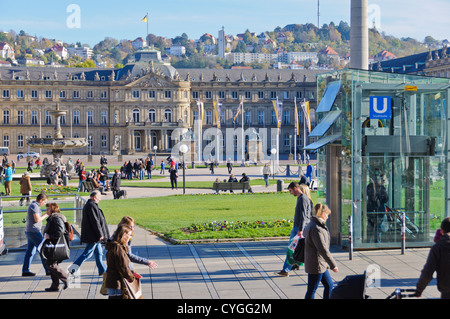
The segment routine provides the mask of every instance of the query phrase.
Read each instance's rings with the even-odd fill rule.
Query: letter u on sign
[[[391,97],[389,96],[382,96],[384,97],[379,96],[373,97],[374,96],[370,97],[370,119],[390,119],[391,117]]]

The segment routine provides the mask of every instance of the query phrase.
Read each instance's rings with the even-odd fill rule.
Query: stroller
[[[366,282],[367,280],[365,271],[363,275],[354,275],[346,276],[342,281],[338,283],[336,287],[332,290],[330,298],[333,299],[370,299],[370,297],[366,295]]]
[[[353,275],[347,276],[340,282],[337,285],[332,291],[330,299],[371,299],[371,297],[366,294],[366,289],[367,277],[365,271],[363,275]],[[401,299],[416,296],[415,289],[401,289],[397,288],[393,293],[389,295],[386,299]],[[406,292],[412,292],[409,294],[403,294]]]

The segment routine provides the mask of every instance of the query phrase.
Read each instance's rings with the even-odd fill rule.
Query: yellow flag
[[[303,110],[304,116],[308,130],[309,134],[311,131],[311,127],[310,112],[310,108],[309,101],[305,102],[303,102],[302,105],[301,104]]]
[[[243,112],[243,102],[242,99],[239,105],[236,113],[233,119],[233,124],[235,123],[237,118],[241,111]]]
[[[142,20],[142,22],[147,22],[148,18],[148,13]]]

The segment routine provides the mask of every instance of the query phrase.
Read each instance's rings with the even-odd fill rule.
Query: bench
[[[96,189],[92,182],[90,181],[83,181],[82,183],[82,187],[83,187],[85,192],[91,192],[95,190]]]
[[[213,185],[213,191],[214,189],[217,193],[220,191],[225,191],[242,190],[242,192],[245,192],[245,190],[251,190],[249,182],[214,182]]]

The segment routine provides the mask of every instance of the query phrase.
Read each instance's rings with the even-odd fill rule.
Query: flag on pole
[[[218,101],[217,102],[213,102],[214,109],[216,117],[216,120],[217,128],[220,128],[221,126],[221,122],[220,124],[221,118],[221,111],[222,103]]]
[[[237,118],[241,111],[242,113],[243,111],[243,102],[242,99],[239,105],[236,113],[233,119],[233,124],[235,124]]]
[[[283,104],[281,100],[280,102],[277,97],[277,100],[272,101],[273,103],[275,113],[277,122],[277,128],[281,129],[282,112],[282,108]]]
[[[295,135],[300,135],[299,126],[299,119],[297,106],[296,101],[296,99],[294,99],[295,115],[294,113],[295,121]]]
[[[142,22],[147,22],[148,20],[148,13],[142,20]]]
[[[306,101],[301,103],[302,109],[304,114],[305,122],[308,128],[308,133],[312,132],[311,131],[310,111],[309,101]]]
[[[203,123],[204,111],[204,107],[203,102],[197,101],[198,113],[198,120],[199,120],[201,124],[200,125],[204,124]]]

